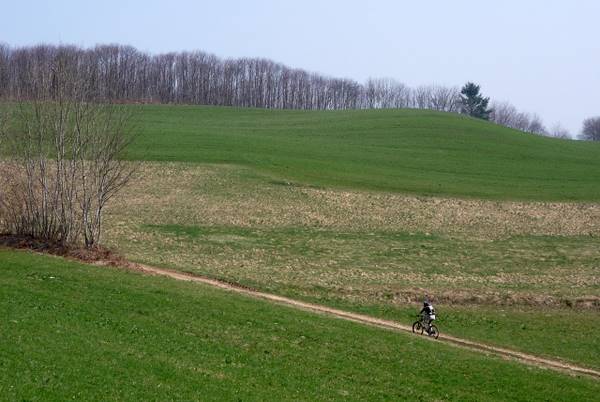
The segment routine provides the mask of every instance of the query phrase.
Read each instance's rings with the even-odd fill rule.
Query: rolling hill
[[[277,110],[214,107],[153,105],[126,106],[135,112],[138,137],[129,150],[128,158],[139,160],[237,164],[254,168],[273,175],[274,179],[318,186],[387,191],[405,193],[493,199],[590,201],[600,199],[600,144],[544,138],[455,114],[418,110],[376,110],[320,111]]]

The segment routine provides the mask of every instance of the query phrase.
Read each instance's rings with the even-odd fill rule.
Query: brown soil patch
[[[100,263],[113,266],[124,266],[129,264],[123,257],[108,248],[102,247],[95,247],[91,249],[64,246],[58,243],[42,240],[27,236],[17,236],[9,234],[0,234],[0,246],[17,249],[25,249],[43,253],[65,257],[88,263]]]

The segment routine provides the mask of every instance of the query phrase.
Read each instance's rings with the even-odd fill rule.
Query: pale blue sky
[[[521,110],[538,113],[549,127],[559,121],[573,133],[579,133],[583,118],[600,114],[600,0],[509,0],[490,2],[472,0],[386,1],[321,0],[281,1],[263,0],[257,1],[115,0],[91,1],[59,0],[51,1],[3,0],[1,6],[0,41],[14,46],[41,43],[63,43],[92,46],[98,43],[128,44],[153,53],[184,50],[204,50],[222,57],[256,56],[269,58],[289,65],[333,76],[352,78],[362,82],[369,77],[391,77],[412,86],[435,83],[458,86],[469,80],[479,83],[484,94],[498,100],[508,100]]]

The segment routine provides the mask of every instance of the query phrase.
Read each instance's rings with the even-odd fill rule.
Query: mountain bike
[[[429,328],[427,330],[427,324],[424,323],[423,318],[422,316],[418,316],[419,319],[413,323],[412,328],[413,333],[423,334],[424,332],[429,336],[435,338],[433,339],[437,339],[439,335],[439,332],[438,327],[432,324],[429,324]]]

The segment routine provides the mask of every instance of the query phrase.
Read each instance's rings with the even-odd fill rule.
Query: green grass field
[[[162,161],[177,161],[240,164],[264,171],[289,181],[318,186],[328,186],[412,193],[505,199],[566,200],[600,200],[600,144],[551,139],[526,134],[489,123],[454,114],[417,110],[289,111],[216,107],[146,106],[127,106],[136,112],[139,138],[128,154],[131,159]]]
[[[81,265],[58,258],[35,255],[29,253],[0,250],[0,308],[5,314],[0,330],[0,394],[4,400],[402,400],[546,400],[589,401],[597,397],[600,387],[596,380],[569,376],[426,341],[416,336],[391,332],[294,310],[203,286],[112,269]]]

